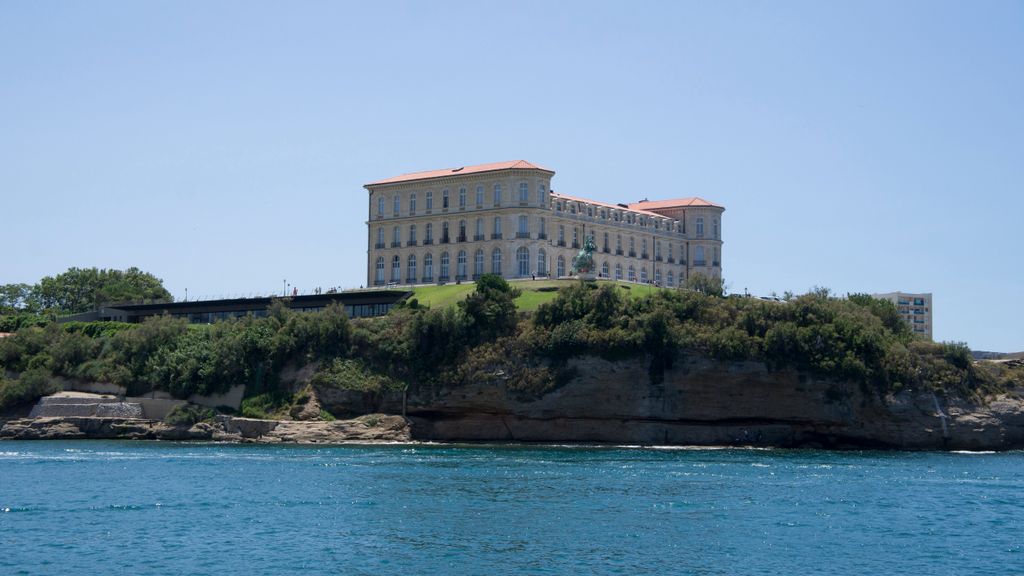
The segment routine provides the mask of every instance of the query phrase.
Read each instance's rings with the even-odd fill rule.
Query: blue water
[[[475,446],[309,447],[73,441],[0,443],[0,574],[646,574],[1024,574],[1024,453],[978,454]]]

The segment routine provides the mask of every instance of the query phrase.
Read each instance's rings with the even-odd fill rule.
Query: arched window
[[[433,282],[433,260],[432,255],[429,253],[424,256],[424,263],[423,282]]]
[[[546,253],[544,249],[540,249],[538,252],[536,274],[539,276],[547,276]]]
[[[440,271],[439,280],[444,281],[449,278],[449,274],[450,260],[449,253],[446,251],[442,253],[440,263]]]
[[[667,286],[670,287],[674,287],[674,273],[670,270],[667,274]]]
[[[384,230],[382,226],[377,229],[377,235],[376,248],[384,248]]]
[[[501,275],[502,273],[502,256],[500,248],[495,247],[492,252],[492,268],[491,272],[494,274]]]
[[[609,278],[610,276],[610,272],[609,265],[607,261],[605,261],[602,265],[601,274],[603,278]]]
[[[699,245],[695,247],[694,266],[706,266],[704,247]]]
[[[617,263],[615,267],[615,279],[618,280],[622,280],[623,277],[622,272],[622,268],[621,264]]]
[[[376,261],[375,274],[375,284],[384,284],[384,278],[385,264],[383,256],[378,256]]]
[[[463,210],[466,206],[467,194],[466,188],[463,187],[459,189],[459,208]]]
[[[416,256],[412,254],[408,256],[407,263],[407,283],[413,283],[417,282],[417,263]]]
[[[415,224],[411,224],[409,228],[409,234],[408,245],[415,245],[417,242],[417,228]]]
[[[415,215],[416,211],[416,203],[417,205],[416,196],[416,192],[411,193],[409,203],[409,209],[410,215]]]
[[[628,274],[627,279],[631,282],[635,282],[636,280],[635,269],[633,265],[628,266]]]
[[[465,250],[459,250],[457,257],[457,269],[456,271],[457,279],[462,280],[466,279],[467,273],[467,256]]]
[[[522,205],[528,203],[528,182],[521,182],[519,185],[519,201]]]
[[[477,208],[481,208],[484,202],[484,188],[482,185],[478,185],[475,190],[476,198],[476,204]]]
[[[477,249],[475,254],[474,271],[474,276],[477,278],[484,273],[484,253],[482,249]]]
[[[396,282],[400,281],[400,258],[397,254],[392,257],[391,276],[391,281]]]
[[[519,277],[523,277],[530,275],[529,266],[530,265],[529,250],[525,247],[519,247],[516,253],[518,268],[518,273]]]
[[[425,230],[425,244],[433,244],[432,227],[432,223],[427,223]]]
[[[400,196],[396,194],[393,200],[393,216],[400,216]]]
[[[493,188],[493,205],[496,207],[501,206],[501,199],[502,189],[500,184],[495,184]]]
[[[646,267],[641,267],[640,276],[640,280],[643,284],[648,282],[648,275]]]
[[[565,259],[563,255],[559,255],[557,259],[556,274],[557,277],[561,277],[565,276]]]

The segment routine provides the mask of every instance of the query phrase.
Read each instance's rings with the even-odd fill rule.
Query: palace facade
[[[367,283],[373,286],[471,281],[488,272],[509,278],[562,277],[571,274],[572,261],[589,235],[597,247],[593,255],[597,273],[605,278],[672,286],[682,284],[693,274],[721,277],[722,219],[724,207],[696,197],[612,204],[557,193],[550,188],[553,171],[522,160],[404,174],[364,185],[369,193]]]

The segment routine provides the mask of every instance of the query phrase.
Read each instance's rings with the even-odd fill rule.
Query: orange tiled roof
[[[512,161],[499,162],[449,169],[432,170],[405,174],[369,183],[365,186],[395,183],[469,174],[511,169],[533,169],[545,171],[554,175],[554,171],[548,169],[524,160],[516,160]]]
[[[684,198],[653,201],[643,201],[629,204],[631,209],[639,209],[644,210],[689,207],[710,207],[725,208],[722,206],[697,197]]]
[[[594,200],[571,196],[560,193],[552,192],[552,196],[566,200],[579,202],[620,210],[626,210],[654,217],[663,218],[668,218],[662,214],[660,214],[641,209],[633,208],[632,205],[628,208],[616,204],[612,204]]]

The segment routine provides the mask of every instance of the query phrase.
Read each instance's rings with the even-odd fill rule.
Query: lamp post
[[[286,279],[283,279],[282,282],[283,289],[282,293],[282,297],[286,297],[287,287],[287,283]]]
[[[185,291],[185,300],[187,303],[188,299],[188,290],[186,286]]]

